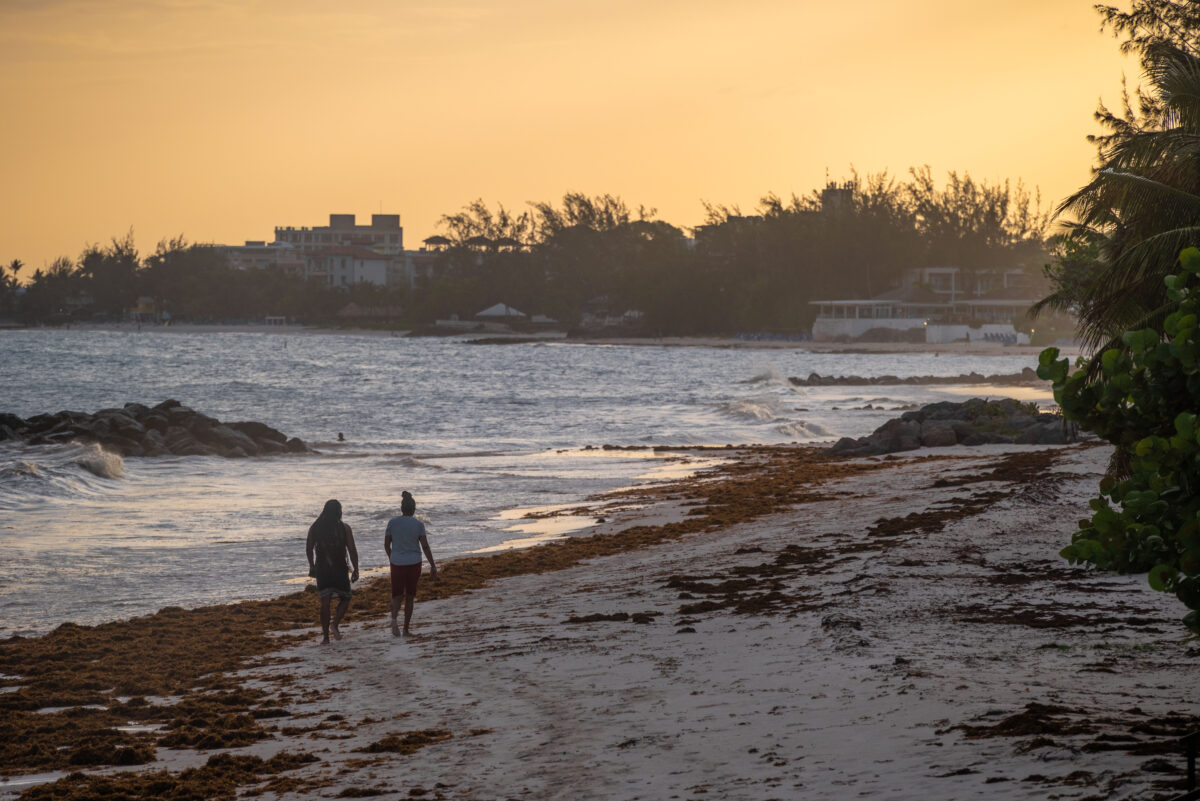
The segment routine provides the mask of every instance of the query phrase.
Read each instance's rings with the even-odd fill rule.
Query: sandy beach
[[[604,521],[561,544],[446,563],[444,582],[423,584],[411,640],[389,634],[381,585],[360,592],[343,641],[319,646],[313,596],[155,616],[147,621],[0,644],[8,743],[72,711],[16,712],[49,704],[48,685],[31,679],[29,665],[58,666],[88,690],[55,705],[100,706],[94,714],[135,727],[116,754],[149,748],[114,774],[102,764],[53,784],[32,784],[67,772],[22,769],[10,745],[0,792],[32,798],[146,797],[147,787],[203,787],[206,797],[353,797],[467,799],[752,799],[1171,798],[1182,785],[1184,762],[1176,737],[1200,727],[1191,689],[1199,647],[1178,622],[1184,609],[1171,597],[1151,591],[1142,577],[1096,574],[1068,565],[1058,557],[1108,458],[1108,447],[961,447],[834,463],[804,449],[764,448],[677,486],[591,501],[588,511]],[[179,663],[174,679],[119,652],[145,636],[159,641],[165,663],[175,648],[212,664]],[[109,672],[107,679],[88,679],[93,662]],[[172,620],[190,632],[175,641]]]

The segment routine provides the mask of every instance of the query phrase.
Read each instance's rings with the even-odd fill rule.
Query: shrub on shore
[[[1053,382],[1054,394],[1065,416],[1113,443],[1128,464],[1128,476],[1107,476],[1100,484],[1100,497],[1091,500],[1092,518],[1082,520],[1062,555],[1072,562],[1088,563],[1100,569],[1148,573],[1151,587],[1173,593],[1190,611],[1183,621],[1193,632],[1200,633],[1200,414],[1200,338],[1200,249],[1188,248],[1179,256],[1180,272],[1165,279],[1168,296],[1179,307],[1155,327],[1127,331],[1121,338],[1122,347],[1112,347],[1093,357],[1092,363],[1073,373],[1054,347],[1041,352],[1038,375]],[[1102,379],[1092,381],[1097,365]]]

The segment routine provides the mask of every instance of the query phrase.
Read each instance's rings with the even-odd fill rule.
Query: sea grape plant
[[[1042,351],[1037,375],[1053,383],[1054,396],[1066,417],[1114,444],[1129,463],[1128,477],[1107,476],[1099,483],[1100,496],[1091,500],[1092,518],[1080,520],[1071,542],[1060,554],[1070,562],[1091,564],[1098,569],[1147,573],[1150,587],[1173,594],[1190,610],[1183,624],[1200,634],[1200,418],[1200,249],[1188,248],[1179,255],[1180,272],[1165,277],[1167,295],[1177,308],[1159,326],[1125,332],[1121,338],[1124,348],[1111,348],[1093,357],[1101,373],[1090,376],[1085,368],[1073,371],[1055,347]]]

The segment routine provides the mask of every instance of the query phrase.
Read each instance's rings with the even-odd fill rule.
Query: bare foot
[[[343,638],[337,626],[331,626],[331,634],[334,639],[339,641]]]
[[[328,634],[326,634],[321,641],[321,644],[329,644],[330,642],[330,638]]]
[[[392,624],[391,629],[392,635],[396,637],[401,636],[401,632],[399,628],[396,624]]]
[[[407,638],[413,638],[414,636],[409,629],[405,628],[403,631],[403,636]]]

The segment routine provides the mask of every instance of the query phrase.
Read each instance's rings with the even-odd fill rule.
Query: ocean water
[[[829,441],[868,433],[906,408],[936,400],[1012,396],[1049,404],[1049,393],[1026,388],[935,386],[793,388],[788,376],[1007,374],[1035,364],[1026,355],[818,354],[800,348],[763,350],[551,343],[476,345],[454,339],[336,334],[191,333],[57,330],[0,331],[0,410],[24,417],[67,409],[89,412],[134,401],[152,405],[170,397],[224,421],[259,420],[310,443],[318,453],[234,460],[215,457],[122,458],[88,445],[37,447],[0,442],[0,636],[43,632],[65,621],[92,623],[152,612],[166,605],[187,606],[280,595],[304,585],[306,529],[327,498],[341,499],[367,575],[386,566],[381,535],[405,488],[414,494],[438,559],[561,535],[591,521],[572,517],[539,522],[521,519],[526,510],[575,506],[588,497],[641,482],[669,479],[714,462],[711,453],[603,449],[599,446],[676,446]]]

